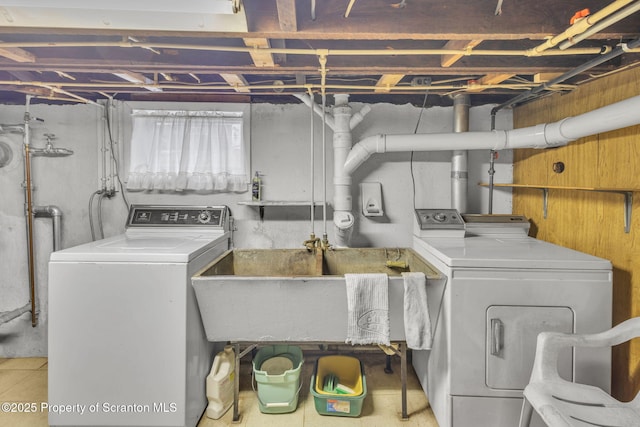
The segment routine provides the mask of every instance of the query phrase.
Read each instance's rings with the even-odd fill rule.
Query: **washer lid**
[[[418,248],[428,251],[449,267],[476,268],[545,269],[569,269],[594,270],[611,269],[611,263],[607,260],[529,237],[517,238],[513,237],[507,238],[476,236],[451,239],[440,238],[428,239],[414,239]]]
[[[221,231],[195,232],[190,233],[162,232],[145,232],[128,233],[88,243],[59,251],[52,252],[50,261],[108,262],[140,262],[185,263],[190,261],[211,248],[229,239],[229,233]]]

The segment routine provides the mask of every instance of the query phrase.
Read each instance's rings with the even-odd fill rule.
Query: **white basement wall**
[[[43,119],[44,123],[33,125],[32,147],[41,147],[45,144],[44,133],[54,133],[58,138],[54,145],[75,150],[73,156],[61,158],[36,157],[32,160],[35,205],[56,205],[63,211],[62,248],[70,247],[91,241],[88,204],[91,194],[99,188],[100,151],[98,143],[102,128],[102,113],[98,107],[86,105],[54,106],[34,103],[31,107],[32,116]],[[309,200],[309,163],[310,115],[309,108],[292,99],[292,104],[220,104],[118,103],[122,114],[122,138],[116,137],[126,153],[131,125],[128,113],[134,108],[244,110],[247,117],[246,137],[251,141],[251,175],[257,169],[264,174],[263,199],[268,200]],[[411,153],[393,153],[373,156],[354,173],[352,193],[356,224],[352,241],[353,246],[410,247],[412,238],[414,200],[409,159]],[[235,246],[239,248],[299,248],[311,232],[309,207],[266,207],[264,221],[260,221],[258,208],[237,204],[252,199],[249,191],[240,194],[177,194],[149,192],[128,193],[128,201],[135,204],[226,205],[230,207],[236,223]],[[29,300],[21,144],[21,135],[4,135],[14,147],[14,159],[10,165],[0,169],[0,313],[24,306]],[[29,313],[0,326],[0,357],[47,356],[47,262],[52,249],[51,220],[37,217],[34,228],[36,255],[37,302],[40,310],[38,326],[32,327]],[[414,153],[413,166],[416,188],[415,203],[416,208],[450,207],[450,152]],[[373,104],[371,111],[353,132],[354,143],[367,136],[379,133],[414,133],[421,108],[408,105]],[[487,213],[488,189],[477,187],[476,182],[487,181],[489,153],[485,150],[469,153],[469,212]],[[367,218],[362,215],[358,183],[372,180],[382,184],[384,217]],[[453,108],[432,107],[422,113],[418,133],[451,132],[453,127]],[[103,223],[106,237],[123,233],[126,211],[119,193],[117,197],[103,201]],[[490,130],[490,106],[471,108],[469,130]],[[321,154],[321,122],[317,115],[314,119],[316,146],[316,199],[322,199]],[[496,166],[496,182],[510,182],[512,178],[512,158],[510,152],[502,152]],[[0,105],[0,123],[22,123],[25,106]],[[332,132],[327,126],[327,198],[330,204],[333,196]],[[494,213],[511,213],[511,193],[501,190],[495,192]],[[511,129],[513,120],[509,110],[498,114],[497,129]],[[315,234],[320,237],[323,232],[322,209],[316,208]],[[332,210],[329,205],[327,225],[330,243],[333,239]],[[360,110],[364,104],[353,103],[354,113]]]

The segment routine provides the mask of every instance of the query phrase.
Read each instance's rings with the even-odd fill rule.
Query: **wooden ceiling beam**
[[[539,40],[561,33],[569,27],[569,21],[576,11],[586,8],[596,11],[602,8],[602,0],[566,0],[559,4],[550,0],[534,2],[509,2],[509,6],[501,16],[495,16],[496,0],[450,0],[446,1],[434,0],[407,1],[404,8],[393,7],[400,0],[368,0],[351,11],[348,19],[343,18],[348,0],[327,0],[317,1],[316,20],[308,19],[311,15],[311,2],[290,0],[243,0],[250,31],[258,37],[281,38],[295,38],[303,40],[474,40],[520,40],[524,39]],[[604,40],[637,37],[638,19],[630,17],[595,34],[591,38]],[[304,19],[296,20],[296,14]],[[275,4],[278,10],[273,10]]]
[[[536,83],[543,83],[551,80],[563,74],[561,73],[537,73],[533,75],[533,82]]]
[[[401,81],[405,74],[383,74],[380,78],[376,84],[376,88],[373,92],[380,93],[390,93],[390,87],[394,87]]]
[[[274,58],[272,54],[264,51],[260,49],[266,49],[271,47],[268,39],[264,38],[244,38],[243,40],[246,46],[254,49],[249,52],[256,67],[260,68],[269,67],[274,67],[275,65]]]
[[[445,44],[444,49],[451,49],[455,50],[460,49],[472,49],[480,44],[484,40],[451,40]],[[441,60],[441,65],[443,68],[447,68],[451,66],[465,55],[461,54],[449,54],[447,55],[442,55]]]
[[[24,63],[32,63],[36,62],[36,56],[23,49],[19,48],[4,48],[0,47],[0,56],[2,56],[17,62]]]
[[[234,74],[220,73],[220,77],[224,79],[229,85],[233,87],[236,92],[246,93],[250,93],[249,85],[245,78],[239,74]]]
[[[295,0],[277,0],[276,2],[277,8],[279,27],[281,31],[290,32],[294,32],[298,31],[297,19],[296,12],[296,4]]]
[[[483,85],[496,85],[516,75],[512,73],[492,73],[484,76],[476,81],[476,84]],[[485,90],[485,88],[481,88],[477,89],[469,89],[468,92],[481,92]]]

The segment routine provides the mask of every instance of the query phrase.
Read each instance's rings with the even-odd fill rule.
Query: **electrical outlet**
[[[418,86],[430,86],[432,81],[433,80],[429,77],[415,77],[411,80],[410,84],[415,87]]]

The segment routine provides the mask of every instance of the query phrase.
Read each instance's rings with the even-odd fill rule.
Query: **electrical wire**
[[[98,209],[102,210],[101,209],[101,202],[105,195],[104,191],[101,189],[96,191],[91,195],[88,208],[89,214],[90,232],[91,230],[92,241],[96,241],[96,235],[93,217],[93,205],[95,197],[99,195],[99,200]],[[101,222],[102,221],[101,216],[101,211],[99,214],[100,227],[99,228],[101,239],[104,238],[104,235]]]
[[[109,140],[110,148],[110,154],[114,164],[115,170],[115,176],[119,184],[121,192],[122,199],[126,207],[127,211],[130,209],[130,205],[126,197],[125,188],[121,180],[120,175],[120,170],[119,163],[115,155],[115,150],[113,138],[111,128],[111,123],[109,111],[111,104],[109,101],[105,109],[105,117],[106,121]]]
[[[412,182],[413,200],[413,208],[415,212],[416,206],[416,192],[415,177],[414,173],[413,164],[414,151],[410,151],[410,170]],[[419,116],[414,130],[414,134],[416,134],[420,124],[423,113],[425,109],[427,99],[429,91],[426,90]]]

